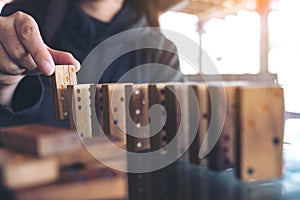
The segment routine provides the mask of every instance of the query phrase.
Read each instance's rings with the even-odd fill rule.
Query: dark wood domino
[[[55,67],[55,71],[53,75],[49,78],[52,96],[54,108],[55,119],[60,120],[68,119],[69,117],[68,105],[67,92],[67,85],[73,85],[77,84],[77,80],[75,66],[69,65],[58,65],[56,66]]]

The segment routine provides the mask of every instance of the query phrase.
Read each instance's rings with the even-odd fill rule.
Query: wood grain
[[[75,66],[69,65],[59,65],[55,66],[55,71],[53,75],[49,78],[54,109],[55,119],[60,120],[68,119],[69,117],[68,105],[67,92],[67,85],[72,85],[77,84],[77,80]]]
[[[105,134],[109,135],[114,138],[124,141],[124,145],[126,142],[126,125],[125,92],[125,85],[129,85],[127,84],[103,84],[102,87],[102,98],[103,120],[103,130]]]
[[[150,149],[149,129],[144,129],[145,126],[149,125],[149,117],[148,84],[136,84],[132,85],[125,85],[126,112],[131,116],[126,115],[127,138],[126,143],[127,141],[127,151],[138,152],[148,150]],[[131,135],[127,134],[131,131]]]
[[[65,153],[71,151],[77,150],[80,146],[80,144],[77,137],[78,137],[75,131],[61,128],[54,127],[38,124],[33,124],[29,125],[24,125],[9,127],[1,129],[1,133],[0,137],[2,146],[6,148],[24,153],[27,153],[32,155],[41,157],[48,156]]]
[[[191,85],[196,96],[198,100],[199,108],[199,112],[200,118],[198,130],[196,135],[189,149],[189,161],[194,164],[206,164],[207,160],[203,158],[204,159],[199,159],[199,152],[202,145],[203,145],[204,139],[207,134],[209,124],[210,112],[210,106],[209,95],[207,87],[207,85],[203,83],[193,83]],[[189,110],[193,109],[195,108],[190,107]]]
[[[277,178],[282,176],[283,162],[283,143],[284,121],[284,104],[283,89],[278,86],[251,86],[247,87],[242,87],[238,89],[238,123],[237,138],[238,149],[237,153],[238,163],[236,173],[238,177],[245,181],[271,179]]]
[[[154,116],[151,120],[151,124],[153,124],[154,125],[150,127],[150,132],[155,135],[150,138],[151,148],[152,152],[160,149],[166,145],[167,143],[166,122],[163,121],[167,116],[166,110],[165,110],[158,113],[155,113],[155,118]],[[152,106],[159,105],[166,109],[165,89],[165,85],[163,84],[151,84],[148,89],[149,97],[149,108],[150,110]],[[156,132],[157,127],[162,127],[162,128],[158,133],[154,133]]]
[[[172,153],[178,155],[178,157],[183,157],[187,155],[188,151],[189,143],[188,145],[189,131],[189,101],[189,85],[185,84],[175,83],[171,83],[166,85],[165,89],[166,107],[167,114],[166,129],[167,143],[171,142],[175,136],[178,136],[177,142],[177,146]]]
[[[127,199],[127,180],[125,174],[116,171],[106,167],[98,163],[87,165],[82,168],[67,168],[61,173],[61,177],[56,183],[48,185],[30,189],[24,190],[19,190],[13,191],[15,200],[42,200],[65,199],[79,200],[86,199],[113,200],[118,199]]]
[[[211,98],[216,102],[214,105],[216,110],[221,110],[226,109],[225,116],[219,115],[213,120],[213,124],[219,124],[213,127],[218,127],[222,126],[223,118],[225,119],[223,126],[220,137],[215,145],[212,150],[209,157],[209,168],[215,170],[222,170],[235,167],[236,159],[235,153],[237,149],[236,148],[236,129],[237,125],[236,121],[237,115],[237,102],[236,91],[239,85],[229,85],[223,84],[225,85],[215,85],[209,86],[209,91],[210,89],[212,95]],[[217,101],[223,101],[222,94],[226,95],[224,104]],[[212,129],[213,132],[218,130]]]
[[[69,107],[70,113],[72,113],[70,117],[70,123],[71,129],[76,129],[81,139],[95,137],[100,135],[100,127],[99,122],[97,118],[95,103],[96,97],[96,85],[90,84],[80,84],[78,85],[72,85],[68,86],[68,94],[70,102]]]
[[[11,189],[15,189],[26,188],[48,183],[53,182],[58,178],[59,174],[59,168],[57,160],[53,158],[47,158],[39,159],[28,156],[23,155],[10,151],[6,149],[0,149],[0,175],[1,185]]]

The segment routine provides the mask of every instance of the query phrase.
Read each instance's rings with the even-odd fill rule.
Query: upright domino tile
[[[102,84],[97,84],[96,86],[95,103],[95,108],[96,114],[98,121],[100,127],[98,128],[102,129],[104,134],[108,134],[106,130],[104,130],[104,124],[103,120],[104,120],[103,103],[102,86]]]
[[[96,95],[96,85],[90,84],[81,84],[77,85],[72,85],[68,86],[68,98],[70,102],[69,105],[70,116],[70,124],[72,129],[76,129],[81,139],[95,137],[100,135],[100,126],[99,122],[97,118],[96,109],[96,101],[95,103]]]
[[[126,115],[126,125],[127,129],[126,133],[127,151],[136,153],[140,154],[140,162],[136,163],[131,162],[129,156],[128,159],[129,159],[127,163],[129,169],[138,165],[149,165],[151,164],[150,160],[144,158],[142,153],[150,151],[149,124],[149,117],[148,84],[136,84],[132,85],[126,85],[125,88]],[[152,195],[151,192],[151,177],[150,173],[128,173],[128,187],[129,199],[136,200],[148,199],[150,200]]]
[[[44,125],[36,124],[30,125],[24,125],[9,127],[1,129],[0,136],[2,146],[9,149],[24,153],[30,154],[36,156],[42,157],[55,155],[73,151],[79,149],[80,145],[76,132],[74,130],[52,127]]]
[[[166,110],[162,110],[158,113],[154,113],[154,117],[151,119],[151,123],[154,125],[150,127],[150,132],[155,135],[150,138],[151,150],[154,151],[158,150],[165,146],[167,143],[166,122],[164,121],[167,117],[167,115]],[[166,109],[165,107],[166,103],[165,94],[165,84],[152,84],[148,86],[149,100],[149,108],[150,110],[152,106],[159,105]],[[163,127],[157,133],[157,127],[159,126]]]
[[[105,134],[109,135],[114,138],[124,141],[124,145],[126,142],[126,125],[125,92],[125,85],[129,85],[127,84],[121,84],[117,83],[119,84],[103,84],[102,87],[102,98],[103,122],[103,130]]]
[[[148,89],[148,84],[136,84],[132,85],[126,85],[125,88],[126,114],[127,113],[126,119],[127,135],[127,151],[138,152],[147,150],[151,150],[150,149],[149,128],[146,127],[150,124],[149,118]],[[131,132],[131,135],[127,133]]]
[[[166,128],[166,137],[167,143],[171,142],[177,134],[178,137],[176,150],[170,153],[183,156],[187,154],[189,134],[189,85],[185,84],[177,83],[173,83],[166,85],[165,89],[166,109],[167,113]]]
[[[207,85],[203,83],[192,83],[191,85],[196,96],[198,100],[199,108],[199,112],[200,118],[199,125],[197,133],[189,149],[189,159],[191,163],[196,164],[205,164],[207,163],[206,159],[202,158],[201,160],[199,157],[199,152],[202,145],[203,147],[204,139],[207,134],[210,119],[210,100],[209,93],[207,87]],[[191,110],[195,108],[189,107],[190,111]]]
[[[274,85],[272,86],[247,86],[239,88],[237,92],[238,98],[238,114],[237,118],[238,122],[237,135],[237,168],[236,173],[239,178],[246,181],[270,179],[281,177],[283,168],[283,143],[284,121],[284,104],[283,89],[278,86]]]
[[[151,135],[150,140],[151,151],[158,151],[160,155],[165,155],[167,152],[162,148],[167,145],[166,119],[167,117],[166,109],[165,88],[165,83],[157,83],[155,84],[150,84],[148,88],[149,100],[149,111],[153,112],[151,116],[151,122],[150,131]],[[167,186],[165,183],[167,174],[159,170],[150,173],[151,185],[151,199],[160,199],[164,200],[167,199]]]
[[[238,87],[238,83],[234,84],[228,84],[224,83],[220,85],[210,85],[209,89],[211,92],[211,98],[214,104],[216,110],[226,110],[226,114],[225,112],[224,115],[220,114],[213,119],[212,123],[217,124],[217,125],[212,127],[216,127],[222,126],[223,121],[224,123],[222,129],[221,134],[217,142],[210,153],[209,158],[209,168],[215,170],[222,170],[235,167],[236,159],[235,155],[236,149],[236,130],[237,122],[236,124],[237,112],[237,103],[236,92]],[[221,96],[225,91],[226,98],[224,103],[218,102],[219,101],[224,101],[224,100]],[[214,128],[211,130],[214,132],[218,131]],[[225,119],[225,121],[222,120]]]
[[[67,92],[67,85],[73,85],[77,84],[77,80],[75,67],[71,65],[59,65],[55,67],[55,71],[53,75],[49,78],[50,83],[53,102],[54,108],[55,119],[60,120],[68,119],[69,117],[68,107]]]
[[[39,159],[28,156],[23,155],[10,151],[6,149],[0,149],[0,177],[1,185],[11,189],[18,189],[31,187],[53,182],[58,178],[59,174],[59,168],[57,160],[53,158],[43,158]]]

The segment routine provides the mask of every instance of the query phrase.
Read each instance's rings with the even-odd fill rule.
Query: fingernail
[[[42,73],[46,75],[50,75],[54,73],[54,66],[49,62],[45,60],[41,62],[41,69]]]
[[[76,64],[77,68],[76,72],[78,72],[80,70],[81,66],[80,62],[76,60]]]
[[[16,74],[22,74],[27,70],[20,68],[19,68],[16,72]]]

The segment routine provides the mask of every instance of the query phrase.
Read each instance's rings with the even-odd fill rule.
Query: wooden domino
[[[24,153],[27,153],[32,155],[41,157],[54,155],[68,152],[73,151],[79,148],[80,144],[75,131],[61,128],[52,127],[44,125],[36,124],[30,125],[24,125],[9,127],[1,129],[0,138],[2,146],[9,149]]]
[[[238,122],[237,135],[237,168],[236,173],[238,177],[245,181],[271,179],[277,178],[282,176],[283,162],[283,143],[284,121],[284,106],[283,89],[280,87],[275,85],[273,86],[255,86],[241,87],[237,89],[238,103],[238,114],[237,118]]]
[[[127,113],[126,121],[127,131],[127,150],[131,152],[146,152],[150,151],[150,140],[149,135],[150,127],[146,127],[150,124],[149,115],[149,101],[148,84],[136,84],[134,85],[129,85],[125,86],[126,113]],[[141,199],[145,199],[145,195],[151,200],[151,173],[128,173],[128,185],[129,199],[137,200]],[[140,161],[147,165],[151,164],[150,160],[143,159],[142,155]],[[131,166],[137,164],[128,161],[128,167],[131,168]],[[135,134],[133,136],[129,134]]]
[[[38,159],[23,155],[10,151],[6,149],[0,149],[0,175],[1,185],[11,189],[15,189],[26,188],[48,183],[53,182],[58,178],[59,174],[59,169],[58,162],[53,158],[48,158]]]
[[[100,106],[102,110],[99,111],[100,113],[103,112],[103,130],[105,134],[109,135],[114,138],[119,139],[124,141],[124,145],[126,142],[126,125],[125,92],[125,85],[129,85],[127,84],[104,84],[102,85],[101,86],[101,99],[99,99],[102,104]]]
[[[137,153],[144,152],[148,152],[150,149],[150,143],[149,134],[150,128],[144,128],[150,123],[149,118],[148,84],[137,84],[133,85],[126,85],[125,88],[126,114],[127,113],[126,121],[127,133],[126,139],[128,151]],[[151,200],[151,178],[150,173],[128,173],[128,189],[129,199],[135,200],[144,199],[146,195]],[[151,165],[150,160],[143,159],[142,155],[140,161],[147,165]],[[133,165],[137,164],[129,161],[127,162],[129,169]]]
[[[153,113],[156,115],[151,119],[151,123],[154,125],[150,127],[150,132],[156,135],[153,135],[150,139],[151,146],[151,150],[154,151],[158,150],[165,146],[167,143],[167,139],[166,126],[164,121],[163,120],[167,118],[167,115],[166,110],[161,110],[161,112],[157,113]],[[166,109],[165,107],[166,103],[165,94],[165,84],[151,84],[148,89],[149,99],[149,108],[150,110],[152,106],[159,105]],[[158,126],[162,127],[157,133],[157,130],[156,130]]]
[[[166,137],[167,143],[171,142],[176,135],[178,137],[177,142],[177,146],[174,152],[168,152],[174,154],[175,154],[181,157],[187,155],[189,144],[188,145],[189,131],[189,111],[188,113],[189,105],[189,85],[185,84],[175,83],[171,83],[166,85],[165,89],[166,109],[167,114],[166,127]]]
[[[126,118],[127,136],[126,142],[127,142],[127,151],[138,152],[147,150],[151,150],[150,149],[149,129],[144,127],[149,125],[150,121],[149,120],[149,116],[148,93],[148,84],[136,84],[134,85],[126,85],[125,88],[126,113],[128,114]],[[127,134],[131,131],[131,134]],[[133,134],[136,136],[131,135]]]
[[[237,111],[237,104],[236,91],[239,85],[225,84],[218,85],[212,85],[208,87],[211,93],[211,98],[216,110],[226,110],[225,115],[219,114],[213,119],[212,123],[216,124],[212,127],[212,132],[218,131],[213,127],[218,127],[222,126],[223,121],[224,122],[220,137],[219,137],[217,142],[213,148],[209,156],[209,168],[215,170],[222,170],[235,167],[236,159],[235,155],[236,149],[236,129],[237,123],[236,125]],[[221,96],[225,94],[225,99]],[[218,101],[225,101],[223,103]]]
[[[198,130],[196,135],[189,149],[189,161],[194,164],[205,164],[207,163],[206,159],[202,158],[203,159],[199,158],[199,153],[200,149],[204,144],[204,139],[207,134],[210,119],[210,99],[207,87],[207,85],[203,83],[192,83],[191,85],[193,89],[194,90],[189,92],[193,92],[196,96],[198,101],[199,111],[199,116],[200,118]],[[195,109],[191,107],[190,106],[189,110]]]
[[[68,105],[67,92],[67,85],[72,85],[77,84],[77,80],[75,66],[69,65],[59,65],[55,67],[55,71],[53,75],[49,78],[50,83],[53,102],[54,108],[55,119],[60,120],[68,119],[69,117]]]
[[[96,95],[96,85],[90,84],[80,84],[78,85],[69,85],[67,91],[68,89],[68,98],[70,102],[69,104],[70,118],[70,123],[71,129],[76,129],[81,139],[95,137],[100,135],[100,126],[99,122],[97,118],[96,109],[96,101],[95,103]]]

